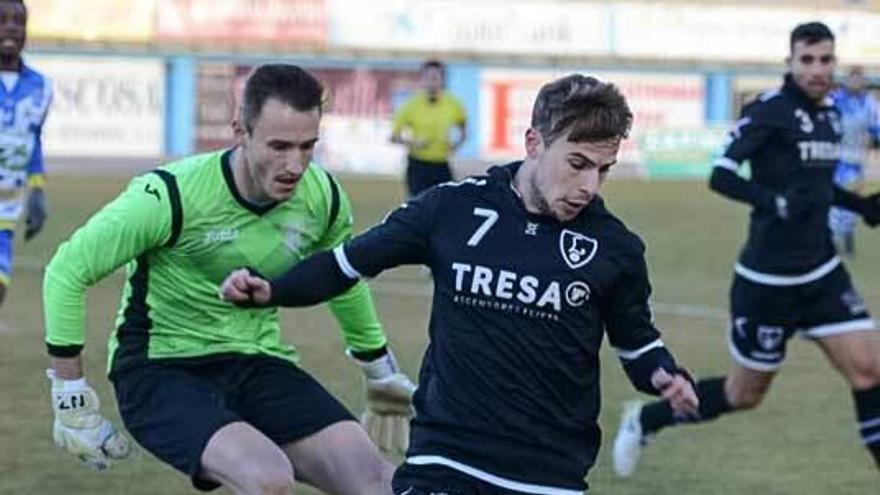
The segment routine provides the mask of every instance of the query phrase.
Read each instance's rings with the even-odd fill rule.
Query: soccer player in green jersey
[[[389,494],[392,469],[348,411],[298,365],[296,349],[282,342],[276,309],[241,309],[218,299],[218,286],[230,270],[245,265],[274,276],[310,254],[337,245],[351,236],[352,220],[349,201],[330,174],[311,163],[321,115],[322,86],[312,75],[294,65],[265,65],[256,69],[245,85],[242,107],[234,124],[236,148],[189,157],[133,179],[129,187],[63,243],[48,266],[44,284],[44,304],[55,422],[55,443],[97,469],[108,467],[109,459],[126,457],[129,443],[100,413],[97,397],[85,381],[80,356],[84,341],[83,315],[86,289],[125,264],[127,277],[115,328],[109,343],[109,374],[125,426],[138,443],[158,458],[190,476],[195,487],[208,490],[224,484],[238,494],[288,494],[297,478],[332,494]],[[329,303],[352,356],[362,364],[368,388],[368,404],[386,425],[408,414],[413,385],[393,361],[366,285],[359,284]]]

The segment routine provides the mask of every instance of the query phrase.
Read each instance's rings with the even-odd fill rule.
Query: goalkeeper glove
[[[47,217],[45,194],[41,188],[35,188],[30,191],[27,203],[26,223],[25,234],[25,240],[30,240],[41,231]]]
[[[409,377],[402,373],[392,353],[387,349],[383,356],[367,361],[360,360],[354,353],[349,353],[361,365],[365,378],[367,406],[361,418],[361,423],[374,443],[384,452],[404,454],[409,445],[409,422],[413,415],[412,397],[416,387]]]
[[[53,427],[53,437],[56,445],[84,462],[87,466],[100,471],[109,467],[111,459],[123,459],[130,454],[130,443],[127,437],[116,431],[112,424],[99,413],[100,404],[97,395],[84,378],[76,380],[64,380],[56,377],[54,371],[50,369],[46,373],[52,384],[52,403],[55,417]]]

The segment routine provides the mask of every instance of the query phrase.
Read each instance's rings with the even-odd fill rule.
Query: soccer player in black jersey
[[[223,296],[230,301],[286,306],[316,303],[386,269],[403,264],[429,265],[435,286],[429,330],[430,341],[422,363],[407,458],[395,473],[394,488],[397,494],[532,494],[581,495],[586,488],[585,478],[599,451],[599,349],[606,333],[636,389],[665,397],[680,414],[695,414],[698,406],[692,383],[667,350],[654,326],[648,300],[650,289],[642,241],[609,212],[599,194],[601,184],[616,162],[619,146],[631,127],[632,115],[624,98],[614,86],[576,74],[545,85],[538,94],[525,140],[524,160],[490,169],[487,175],[432,187],[391,213],[382,223],[332,251],[316,255],[271,282],[248,270],[235,271],[222,285]]]
[[[833,185],[832,177],[840,156],[841,127],[839,113],[828,97],[835,65],[834,36],[825,24],[814,22],[797,26],[791,33],[788,71],[781,89],[765,93],[744,108],[711,175],[710,188],[723,196],[752,206],[749,235],[737,261],[730,294],[729,349],[736,364],[727,376],[702,379],[696,384],[701,403],[698,417],[680,417],[666,400],[645,405],[634,403],[625,410],[614,448],[616,473],[625,477],[632,474],[645,441],[665,426],[711,420],[722,414],[756,407],[766,394],[785,355],[787,340],[797,332],[816,342],[852,388],[862,440],[880,466],[880,350],[871,317],[834,248],[826,221],[831,204],[859,213],[870,227],[880,223],[880,194],[862,197]],[[747,159],[751,165],[750,181],[737,175],[738,166]]]

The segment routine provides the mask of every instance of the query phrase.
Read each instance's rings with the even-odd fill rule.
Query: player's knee
[[[854,390],[867,390],[880,385],[880,357],[872,355],[866,356],[853,360],[850,364],[850,368],[847,373],[847,378]]]
[[[391,489],[391,483],[395,467],[382,456],[372,452],[365,453],[357,459],[361,481],[361,493],[368,495],[376,493],[389,493]]]
[[[257,495],[289,495],[293,493],[294,479],[294,473],[292,467],[285,457],[283,461],[278,460],[259,462],[255,462],[248,466],[246,477],[243,484],[247,487],[246,493]]]
[[[5,298],[7,291],[7,287],[5,283],[0,282],[0,305],[2,305],[5,300]]]
[[[728,386],[726,391],[728,401],[733,408],[738,409],[753,409],[760,405],[766,395],[768,387],[755,385],[748,386]]]

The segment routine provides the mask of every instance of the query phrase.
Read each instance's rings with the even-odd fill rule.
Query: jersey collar
[[[514,186],[514,178],[522,165],[523,161],[516,161],[503,165],[491,167],[488,171],[489,176],[496,181],[500,183],[518,210],[531,220],[543,223],[553,223],[561,225],[570,225],[577,224],[585,220],[589,216],[604,209],[604,200],[598,195],[582,210],[578,216],[566,222],[559,222],[556,218],[546,215],[535,214],[527,210],[523,201],[520,193]]]
[[[234,181],[234,178],[231,161],[232,153],[237,148],[231,148],[222,152],[221,159],[221,166],[224,180],[230,192],[235,200],[244,208],[258,215],[263,215],[271,210],[280,203],[274,202],[262,205],[258,205],[250,202],[241,195]]]

